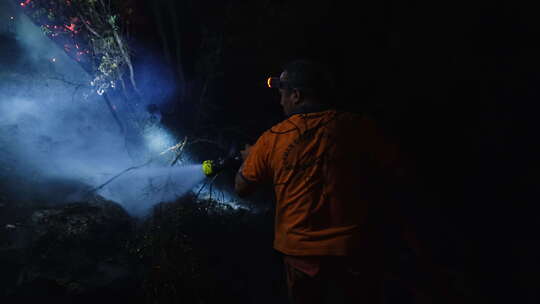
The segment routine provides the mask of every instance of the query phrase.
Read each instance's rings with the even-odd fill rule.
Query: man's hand
[[[248,195],[254,191],[255,187],[256,187],[254,183],[250,183],[241,176],[241,172],[244,164],[243,163],[236,175],[235,182],[235,188],[236,192],[240,197],[244,197]],[[240,151],[243,161],[245,161],[249,155],[252,146],[248,144],[246,144],[243,150]]]

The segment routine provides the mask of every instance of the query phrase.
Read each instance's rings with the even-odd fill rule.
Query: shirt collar
[[[317,112],[320,112],[328,110],[331,108],[329,105],[315,104],[306,104],[301,106],[292,112],[288,117],[292,117],[294,115],[301,114],[305,114]]]

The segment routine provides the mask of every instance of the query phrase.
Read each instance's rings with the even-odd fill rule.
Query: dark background
[[[252,142],[263,130],[282,119],[276,93],[265,89],[263,83],[267,76],[279,74],[281,64],[295,58],[311,58],[334,66],[339,86],[335,96],[341,106],[372,115],[398,141],[415,166],[423,187],[420,199],[408,208],[408,214],[416,221],[419,237],[432,248],[437,262],[465,274],[472,288],[493,302],[537,303],[540,299],[534,281],[539,269],[537,237],[537,138],[539,23],[534,8],[517,2],[498,4],[492,2],[376,1],[351,4],[337,4],[332,1],[233,1],[220,3],[198,1],[190,2],[181,21],[193,26],[181,35],[186,47],[182,54],[184,78],[194,92],[204,78],[200,63],[205,61],[215,46],[202,44],[202,48],[190,48],[214,36],[222,40],[216,68],[219,72],[209,83],[211,88],[208,102],[215,106],[215,110],[206,112],[207,118],[196,121],[180,119],[178,111],[169,117],[169,125],[181,124],[194,132],[205,132],[204,125],[211,124],[232,130],[229,136]],[[188,101],[178,108],[193,106]]]
[[[268,75],[280,73],[280,64],[294,58],[305,56],[334,65],[341,86],[335,95],[342,105],[372,115],[401,142],[403,148],[414,161],[424,188],[421,201],[411,205],[408,214],[416,220],[419,236],[433,249],[437,262],[464,273],[471,288],[492,302],[539,302],[538,290],[534,283],[539,264],[536,232],[538,228],[536,138],[539,123],[536,118],[538,94],[538,19],[532,7],[517,3],[502,5],[476,2],[386,1],[363,3],[354,8],[325,2],[295,1],[293,5],[289,2],[270,1],[266,10],[255,10],[241,2],[232,2],[234,17],[223,27],[225,40],[233,41],[223,47],[222,78],[216,80],[215,97],[223,112],[212,117],[217,124],[240,126],[253,137],[280,119],[276,95],[256,85]],[[195,8],[202,24],[208,24],[222,16],[206,17],[208,6]]]
[[[171,129],[197,136],[207,136],[242,142],[252,142],[266,129],[283,119],[277,93],[264,88],[266,77],[281,73],[281,64],[295,58],[308,58],[330,64],[336,73],[339,86],[334,96],[341,107],[365,113],[377,119],[391,137],[401,144],[403,151],[413,163],[423,188],[406,213],[415,221],[418,235],[432,250],[438,264],[463,274],[473,292],[492,303],[538,303],[540,296],[535,281],[539,270],[537,237],[538,223],[537,132],[540,20],[534,7],[514,2],[501,5],[494,2],[377,1],[338,5],[333,1],[126,1],[125,5],[135,9],[130,17],[131,39],[148,52],[134,52],[135,63],[142,64],[149,53],[168,64],[181,89],[163,109],[165,124]]]

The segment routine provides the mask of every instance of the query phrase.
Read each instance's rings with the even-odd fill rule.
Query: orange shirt
[[[357,114],[332,110],[293,115],[265,132],[252,148],[240,173],[249,182],[269,182],[273,184],[276,197],[275,233],[274,248],[284,254],[300,256],[317,255],[349,255],[373,245],[370,228],[370,213],[374,205],[380,204],[381,178],[385,169],[395,162],[396,152],[377,131],[373,122]]]

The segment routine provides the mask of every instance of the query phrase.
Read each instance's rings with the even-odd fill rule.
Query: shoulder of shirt
[[[296,128],[295,124],[301,123],[300,122],[302,114],[296,114],[276,124],[264,132],[262,136],[269,136],[273,134],[282,134],[294,131]],[[360,121],[364,119],[363,115],[356,113],[337,110],[332,109],[327,111],[304,114],[309,116],[314,117],[321,115],[332,115],[334,114],[347,119],[356,120]]]
[[[294,117],[298,115],[293,115],[293,116],[286,119],[276,124],[264,132],[262,136],[270,136],[274,134],[283,134],[294,131],[296,128],[294,124],[296,123]]]
[[[324,111],[326,115],[332,115],[347,124],[349,123],[356,126],[356,127],[373,129],[377,125],[374,119],[362,113],[350,112],[349,111],[337,110],[331,109],[333,110]],[[301,114],[296,114],[276,124],[264,132],[261,136],[261,138],[265,137],[266,138],[273,137],[273,136],[286,134],[294,132],[301,121]],[[321,114],[323,112],[318,112],[314,113],[308,113],[307,116],[316,116]]]

